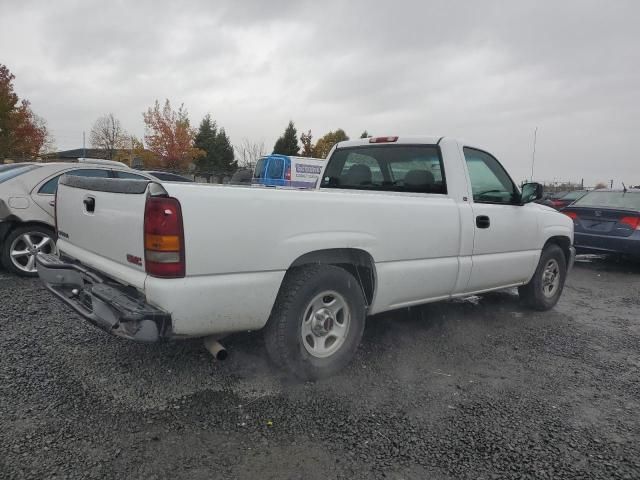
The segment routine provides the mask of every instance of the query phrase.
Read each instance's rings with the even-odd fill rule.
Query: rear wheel
[[[267,350],[274,363],[288,370],[299,378],[312,380],[332,375],[347,365],[353,358],[360,342],[364,328],[366,312],[365,300],[359,284],[353,276],[342,268],[328,265],[314,265],[296,269],[288,273],[284,280],[270,318],[265,329],[265,341]]]
[[[518,289],[520,297],[526,305],[534,309],[543,311],[548,310],[554,307],[560,298],[564,285],[566,277],[567,269],[566,257],[562,249],[558,245],[551,244],[543,249],[536,271],[528,284],[522,286]]]
[[[43,226],[36,225],[16,228],[7,235],[2,247],[1,257],[2,263],[7,270],[21,276],[32,277],[37,276],[36,263],[36,255],[39,253],[55,253],[55,235],[53,230]]]

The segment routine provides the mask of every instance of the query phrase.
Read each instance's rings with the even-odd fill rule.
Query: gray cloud
[[[628,1],[463,2],[459,1],[329,2],[292,1],[192,2],[15,2],[0,0],[0,58],[15,74],[18,93],[32,100],[34,109],[48,120],[60,148],[76,147],[97,116],[113,111],[130,131],[143,135],[142,112],[157,98],[185,104],[195,125],[209,111],[238,143],[245,136],[271,145],[291,118],[301,131],[311,129],[316,137],[339,126],[355,137],[364,129],[375,134],[429,133],[459,136],[485,146],[499,156],[518,180],[529,175],[533,128],[540,127],[535,176],[544,180],[584,178],[588,184],[610,179],[640,184],[640,176],[630,145],[640,124],[640,34],[634,24],[640,13],[640,3]]]

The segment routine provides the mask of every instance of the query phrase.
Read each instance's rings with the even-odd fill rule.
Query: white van
[[[323,171],[326,162],[322,159],[305,157],[289,156],[277,154],[272,154],[259,159],[254,170],[252,184],[270,186],[288,186],[302,188],[314,188]]]

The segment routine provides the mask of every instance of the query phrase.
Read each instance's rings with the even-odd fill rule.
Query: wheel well
[[[55,232],[55,228],[47,223],[35,221],[22,222],[16,217],[9,217],[3,222],[5,228],[0,228],[0,244],[2,244],[6,238],[11,232],[17,228],[20,228],[28,226],[37,226],[41,227],[46,228]]]
[[[570,259],[571,251],[570,253],[571,242],[569,238],[564,236],[556,236],[549,238],[546,242],[544,248],[548,245],[553,244],[558,245],[562,250],[565,256],[566,261],[568,266]]]
[[[346,249],[332,249],[320,250],[307,253],[297,258],[291,265],[289,269],[295,268],[311,264],[322,264],[333,265],[342,268],[352,274],[359,283],[361,287],[366,300],[367,305],[371,305],[375,294],[376,278],[375,264],[373,259],[369,253],[360,249],[344,248]]]

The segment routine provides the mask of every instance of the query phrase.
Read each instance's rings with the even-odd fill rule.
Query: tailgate
[[[63,253],[120,281],[142,289],[146,276],[144,262],[144,217],[146,198],[150,188],[163,189],[160,185],[147,180],[110,179],[69,176],[63,176],[59,183],[56,200],[56,216],[58,236],[58,250]]]

